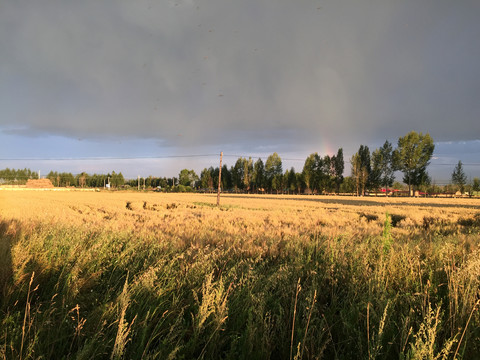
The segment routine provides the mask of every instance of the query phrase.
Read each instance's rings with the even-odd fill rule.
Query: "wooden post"
[[[218,184],[217,201],[217,206],[221,205],[220,204],[220,200],[221,184],[221,178],[222,164],[223,152],[221,152],[220,155],[220,160],[219,175]]]

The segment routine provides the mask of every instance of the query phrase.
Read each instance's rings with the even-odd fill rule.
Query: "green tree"
[[[211,165],[208,170],[210,173],[211,178],[213,186],[212,187],[213,190],[218,189],[219,171],[219,167],[215,167],[214,169]],[[222,167],[222,182],[224,178],[224,172]]]
[[[336,155],[332,157],[332,173],[335,185],[335,188],[337,195],[340,191],[340,186],[343,181],[344,163],[343,150],[342,148],[338,149],[338,150]]]
[[[370,185],[373,190],[374,190],[376,194],[381,186],[381,167],[382,157],[380,151],[380,149],[376,149],[376,150],[372,152],[371,161],[372,159],[372,169],[370,175]]]
[[[296,187],[297,185],[296,191],[299,195],[300,194],[303,192],[304,192],[305,186],[304,178],[302,173],[296,173]]]
[[[463,169],[463,165],[461,161],[460,160],[454,169],[451,176],[452,183],[457,186],[461,193],[463,194],[465,186],[467,182],[467,177]]]
[[[369,147],[365,145],[360,145],[358,152],[358,154],[360,158],[360,163],[362,171],[362,176],[366,176],[366,178],[363,183],[363,187],[362,194],[364,194],[366,189],[370,188],[371,186],[371,171],[372,173],[371,164],[371,159]]]
[[[154,187],[155,182],[155,178],[153,176],[149,175],[145,180],[145,184],[146,188],[150,188]]]
[[[388,196],[388,188],[392,186],[395,177],[394,176],[393,158],[392,152],[393,154],[392,144],[387,140],[383,145],[383,146],[375,150],[372,154],[372,170],[370,178],[371,186],[376,190],[381,186],[386,189],[386,193]]]
[[[358,152],[353,155],[350,161],[352,168],[351,167],[353,179],[354,177],[357,196],[361,195],[365,195],[366,189],[370,186],[372,169],[371,171],[371,163],[370,152],[368,146],[362,145],[359,148]]]
[[[251,158],[247,159],[243,159],[243,183],[244,189],[248,192],[250,192],[253,181],[253,171],[254,173],[253,166],[253,162]]]
[[[13,184],[25,184],[30,179],[38,179],[38,173],[26,168],[24,169],[11,169],[7,168],[0,171],[0,183]]]
[[[380,149],[380,163],[381,179],[380,183],[386,190],[388,195],[388,188],[391,187],[395,179],[394,171],[393,152],[393,148],[391,143],[387,139]]]
[[[277,194],[280,188],[282,180],[283,173],[282,168],[282,162],[280,156],[275,152],[268,157],[265,166],[265,175],[267,188],[271,191],[276,190]]]
[[[87,184],[89,177],[89,176],[86,172],[82,172],[76,176],[76,179],[78,186],[83,188],[88,185]]]
[[[195,182],[199,180],[199,179],[197,175],[194,170],[182,169],[179,174],[179,184],[185,186],[189,186],[193,187],[195,186]]]
[[[306,188],[307,191],[315,192],[317,188],[318,184],[318,174],[321,161],[320,157],[319,157],[318,153],[312,153],[306,158],[303,169],[302,173]]]
[[[361,193],[362,197],[365,193],[365,188],[367,183],[368,177],[368,171],[366,165],[365,167],[362,161],[362,158],[358,152],[351,156],[352,157],[350,161],[351,165],[352,177],[354,179],[356,194],[358,197]]]
[[[240,189],[244,189],[245,183],[244,184],[245,176],[245,161],[247,160],[242,157],[238,158],[235,164],[232,168],[232,178],[234,187],[236,192]]]
[[[480,190],[480,179],[476,177],[473,179],[472,186],[472,192],[478,193]]]
[[[59,186],[62,186],[67,187],[72,186],[75,184],[75,180],[74,176],[70,173],[63,172],[63,173],[58,174],[57,179],[59,183]]]
[[[236,164],[232,168],[232,177],[233,183],[236,192],[239,189],[249,192],[253,184],[254,170],[253,162],[251,158],[248,159],[241,157],[237,159]],[[222,177],[223,175],[223,167],[222,169]]]
[[[53,171],[50,171],[47,175],[47,179],[51,180],[52,184],[57,187],[61,186],[59,184],[58,173]]]
[[[288,193],[290,194],[290,192],[294,193],[296,191],[297,187],[297,178],[296,173],[294,167],[291,167],[291,169],[286,171],[285,174],[285,180],[284,182]]]
[[[321,161],[319,165],[318,171],[317,175],[319,179],[319,187],[322,192],[323,193],[332,191],[334,187],[333,168],[333,163],[332,159],[329,155],[325,155]]]
[[[340,192],[343,193],[355,193],[356,184],[354,178],[350,176],[346,176],[348,177],[345,177],[340,185]]]
[[[228,165],[224,165],[223,164],[222,169],[221,185],[223,189],[231,189],[233,185],[232,184],[232,179],[231,174],[227,166]],[[217,173],[217,179],[216,183],[218,188],[218,170]]]
[[[124,185],[125,184],[125,180],[122,173],[120,171],[118,174],[114,171],[113,170],[110,176],[110,183],[113,188],[116,188]]]
[[[261,158],[260,158],[255,162],[254,166],[253,177],[252,179],[256,190],[258,193],[258,190],[266,188],[265,187],[265,167],[263,162]]]
[[[398,139],[398,144],[397,148],[393,153],[394,164],[396,169],[400,170],[404,173],[403,182],[408,184],[409,192],[412,196],[414,193],[414,187],[423,184],[428,177],[426,170],[433,154],[434,148],[433,140],[428,133],[424,135],[411,130],[411,132]]]
[[[209,191],[213,191],[213,181],[211,172],[206,168],[204,168],[201,173],[200,177],[201,187],[203,189],[208,189]]]

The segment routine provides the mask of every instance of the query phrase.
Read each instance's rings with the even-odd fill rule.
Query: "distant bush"
[[[176,186],[171,190],[174,192],[186,193],[187,192],[193,192],[193,190],[191,186],[188,186],[182,185],[181,184]]]

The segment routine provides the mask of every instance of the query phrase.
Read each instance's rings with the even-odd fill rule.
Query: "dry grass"
[[[223,195],[220,209],[215,209],[216,196],[199,194],[171,194],[116,192],[89,193],[81,192],[56,193],[52,192],[0,192],[0,213],[3,219],[30,220],[53,224],[69,224],[79,226],[87,224],[91,228],[109,229],[114,231],[131,230],[148,232],[155,231],[166,231],[172,234],[186,236],[206,230],[231,234],[245,233],[247,238],[255,238],[262,234],[277,236],[299,235],[303,232],[321,228],[322,232],[332,236],[359,233],[377,232],[382,226],[387,212],[393,217],[394,233],[403,234],[418,231],[430,226],[455,224],[461,219],[473,219],[475,214],[480,213],[480,200],[462,199],[386,198],[364,198],[313,196],[285,196]]]
[[[0,358],[27,358],[59,356],[85,358],[236,358],[240,357],[271,358],[328,358],[468,358],[480,350],[480,318],[477,312],[480,281],[480,200],[462,199],[349,198],[345,197],[224,195],[217,209],[215,195],[118,192],[0,192],[1,252],[0,284],[3,296],[0,319]]]

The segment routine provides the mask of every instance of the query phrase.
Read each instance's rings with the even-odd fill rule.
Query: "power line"
[[[246,158],[253,158],[251,159],[257,158],[264,159],[268,157],[264,156],[248,155],[227,154],[225,154],[222,156],[227,157]],[[290,161],[303,161],[306,159],[304,158],[285,158],[281,157],[281,160]]]
[[[212,157],[217,157],[219,154],[191,154],[189,155],[175,155],[153,156],[142,156],[120,157],[80,157],[58,158],[49,157],[47,158],[0,158],[0,161],[90,161],[113,160],[131,160],[154,159],[184,158]],[[245,155],[226,154],[222,155],[225,157],[248,158],[248,157],[255,158],[260,158],[264,159],[268,157],[264,156]],[[287,161],[303,161],[306,159],[300,158],[281,158],[282,160]]]
[[[441,164],[429,164],[429,166],[457,166],[458,164],[443,163]],[[462,166],[480,166],[480,163],[462,163]]]
[[[152,156],[143,156],[121,157],[89,157],[51,158],[53,157],[47,158],[0,158],[0,161],[85,161],[110,160],[130,160],[153,159],[157,159],[180,158],[188,158],[207,157],[218,156],[218,154],[192,154],[190,155],[174,155]]]
[[[114,156],[110,157],[106,156],[96,157],[56,157],[34,158],[0,158],[0,161],[91,161],[114,160],[147,160],[164,159],[187,158],[213,157],[217,157],[219,154],[189,154],[187,155],[169,155],[147,156]],[[223,157],[246,158],[257,158],[264,159],[268,156],[245,155],[233,154],[224,154]],[[432,163],[428,166],[455,166],[459,163]],[[307,158],[281,158],[282,161],[303,161]],[[480,163],[462,163],[462,166],[480,166]]]

